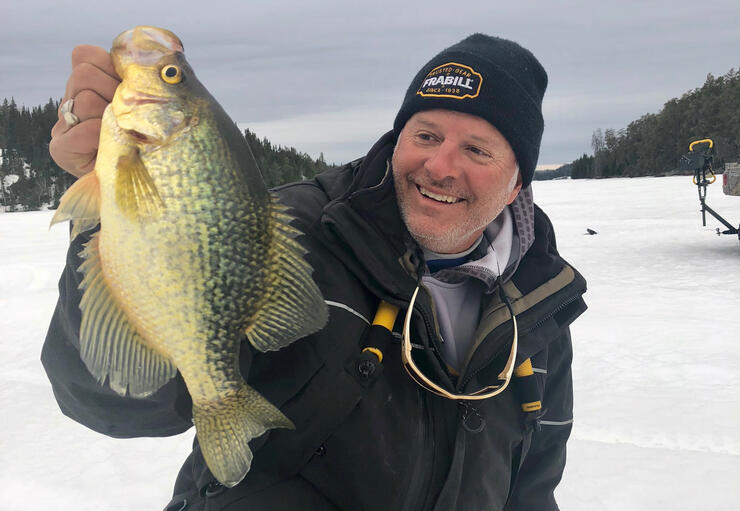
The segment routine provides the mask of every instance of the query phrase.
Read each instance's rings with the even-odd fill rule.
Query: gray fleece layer
[[[442,341],[442,356],[449,366],[459,371],[463,361],[467,359],[474,332],[480,318],[480,305],[483,294],[494,292],[499,275],[504,282],[515,272],[522,258],[534,242],[534,217],[533,194],[530,186],[520,192],[514,201],[500,213],[486,229],[478,248],[474,250],[474,258],[459,266],[444,269],[422,277],[422,282],[433,297]],[[438,254],[425,251],[426,259],[439,258]],[[452,256],[465,256],[469,251]]]

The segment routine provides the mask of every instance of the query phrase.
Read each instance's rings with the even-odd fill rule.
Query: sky
[[[70,52],[76,44],[93,44],[108,48],[116,35],[137,25],[152,25],[170,29],[182,39],[188,60],[201,80],[236,123],[279,145],[291,146],[316,158],[322,152],[329,163],[342,163],[363,155],[380,135],[391,128],[405,91],[416,72],[435,54],[472,33],[482,32],[514,40],[534,52],[550,75],[543,106],[545,126],[539,164],[555,165],[571,161],[590,150],[591,135],[595,129],[621,129],[644,114],[658,112],[665,102],[703,84],[709,72],[717,76],[740,66],[740,4],[735,0],[700,2],[683,0],[527,1],[470,0],[463,2],[376,0],[370,2],[279,0],[140,1],[102,2],[95,0],[15,0],[2,6],[3,29],[0,33],[0,99],[13,97],[18,104],[33,106],[61,98],[70,69]]]

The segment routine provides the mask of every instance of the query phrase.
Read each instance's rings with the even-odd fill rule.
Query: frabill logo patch
[[[471,67],[453,62],[450,62],[433,68],[426,76],[416,94],[426,97],[440,97],[460,99],[470,98],[474,98],[478,96],[483,80],[481,74],[472,69]]]

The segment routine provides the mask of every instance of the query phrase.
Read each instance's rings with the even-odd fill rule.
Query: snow
[[[16,174],[9,174],[7,175],[2,177],[3,181],[3,185],[6,189],[12,185],[17,182],[20,178],[20,176]]]
[[[740,352],[737,347],[740,336],[740,245],[737,236],[714,234],[720,223],[707,214],[707,227],[702,227],[697,192],[689,177],[535,182],[535,200],[548,212],[556,228],[560,252],[587,277],[589,288],[586,299],[590,309],[573,324],[574,358],[575,420],[564,479],[557,493],[562,509],[636,510],[647,509],[696,510],[733,508],[740,499]],[[719,183],[709,187],[707,203],[735,226],[740,224],[740,198],[724,196]],[[583,235],[587,227],[599,232],[595,236]]]
[[[740,349],[740,313],[740,245],[736,236],[717,236],[713,230],[720,224],[710,217],[702,228],[697,195],[689,177],[535,182],[535,198],[554,221],[561,253],[588,278],[588,311],[573,324],[574,356],[575,421],[563,480],[556,494],[563,510],[694,510],[734,508],[740,499]],[[38,358],[57,295],[56,284],[64,263],[68,234],[65,225],[46,231],[52,211],[0,214],[0,408],[4,417],[0,439],[0,476],[3,498],[0,508],[22,511],[49,508],[77,511],[159,509],[168,501],[178,469],[190,450],[192,431],[172,438],[114,440],[88,430],[60,414]],[[719,184],[709,187],[708,204],[736,226],[740,221],[740,198],[724,196]],[[585,235],[587,227],[599,234]]]

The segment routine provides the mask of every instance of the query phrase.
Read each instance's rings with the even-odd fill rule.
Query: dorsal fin
[[[96,172],[92,171],[79,178],[65,193],[60,200],[60,203],[50,223],[50,227],[57,223],[68,220],[73,221],[73,227],[70,239],[74,239],[79,233],[94,228],[100,222],[100,186]]]

